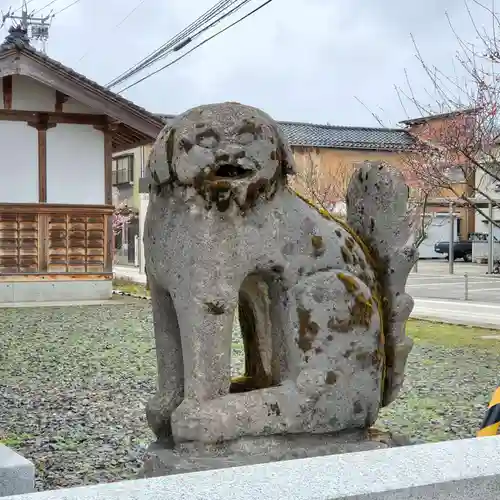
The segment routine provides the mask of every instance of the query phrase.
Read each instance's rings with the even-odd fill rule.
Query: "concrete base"
[[[47,302],[71,301],[106,300],[111,298],[112,294],[112,280],[51,280],[41,281],[27,281],[5,282],[0,283],[0,303]]]
[[[34,464],[4,445],[0,444],[0,497],[10,495],[16,495],[34,492],[34,485],[35,469]]]
[[[2,500],[159,500],[172,499],[207,500],[393,500],[485,500],[500,498],[500,436],[481,438],[376,450],[372,451],[294,460],[185,474],[95,485],[70,489],[63,489],[10,497]]]
[[[173,449],[159,443],[155,443],[150,446],[146,455],[140,477],[153,477],[226,468],[305,458],[315,457],[373,450],[408,444],[408,440],[404,438],[395,438],[385,433],[360,430],[361,431],[331,435],[311,435],[273,436],[254,438],[243,438],[236,441],[224,443],[219,445],[207,445],[192,443],[186,443]]]

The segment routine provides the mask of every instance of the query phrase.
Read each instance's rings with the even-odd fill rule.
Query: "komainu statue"
[[[407,206],[408,189],[401,174],[385,164],[364,164],[351,178],[347,198],[347,221],[338,220],[318,210],[287,186],[287,176],[295,173],[294,158],[276,122],[261,110],[235,103],[224,103],[196,107],[177,117],[157,138],[149,159],[150,195],[144,239],[147,274],[151,293],[158,365],[158,391],[146,408],[148,421],[162,446],[186,450],[192,443],[212,450],[240,442],[255,444],[261,437],[270,440],[317,439],[369,428],[376,420],[380,408],[395,399],[402,384],[406,360],[413,343],[405,334],[405,324],[414,303],[404,291],[406,280],[418,254],[412,242]],[[245,376],[231,381],[232,328],[238,313],[245,350]]]

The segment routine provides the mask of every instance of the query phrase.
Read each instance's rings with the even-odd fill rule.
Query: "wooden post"
[[[38,113],[36,117],[36,121],[26,123],[37,129],[38,139],[38,198],[39,203],[47,203],[47,130],[57,125],[53,123],[48,123],[48,115],[43,113]],[[48,216],[45,214],[38,214],[38,272],[46,272],[48,264]]]
[[[68,96],[61,92],[56,90],[55,99],[55,106],[54,111],[57,112],[63,112],[63,107],[64,103],[68,100]]]
[[[104,183],[105,191],[104,195],[105,200],[105,204],[109,205],[113,205],[112,194],[112,144],[113,132],[109,126],[103,130],[104,138]]]
[[[99,128],[104,133],[104,199],[106,205],[113,205],[112,192],[112,160],[113,144],[112,142],[114,133],[118,127],[118,123],[107,122],[104,126]],[[106,251],[105,272],[112,272],[113,268],[114,244],[114,240],[112,222],[112,215],[107,218],[106,237]]]
[[[2,81],[3,85],[3,105],[4,109],[8,110],[12,109],[12,104],[13,84],[12,75],[8,75],[3,77]]]
[[[39,203],[47,203],[47,129],[46,124],[41,124],[37,127],[38,131],[38,179]]]

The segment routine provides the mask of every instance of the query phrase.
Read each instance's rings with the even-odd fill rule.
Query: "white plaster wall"
[[[23,75],[13,75],[12,90],[12,108],[18,110],[41,111],[54,111],[55,107],[55,90],[38,82],[35,80]]]
[[[144,237],[144,228],[146,213],[148,208],[149,202],[149,193],[140,193],[139,222],[139,253],[140,251],[139,269],[140,273],[145,273],[144,245],[143,239]]]
[[[38,203],[39,198],[38,191],[38,133],[36,129],[23,122],[0,121],[0,203]]]
[[[105,204],[104,181],[104,134],[88,125],[59,124],[47,131],[47,203],[74,204]]]
[[[3,78],[0,78],[0,109],[4,109],[3,98]]]
[[[56,96],[56,91],[53,89],[31,78],[21,75],[13,75],[13,89],[12,108],[20,110],[40,111],[55,112]],[[63,112],[91,114],[102,114],[97,110],[95,110],[81,103],[72,97],[68,97],[67,101],[63,105]],[[1,100],[0,98],[0,109],[3,109],[3,89],[1,86],[3,82],[0,77]]]
[[[73,113],[96,114],[100,114],[100,112],[89,107],[70,97],[69,97],[67,101],[63,105],[63,112]]]

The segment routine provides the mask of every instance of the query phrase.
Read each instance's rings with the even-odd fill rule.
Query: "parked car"
[[[458,259],[462,259],[466,262],[470,262],[472,259],[472,241],[468,240],[461,241],[453,242],[453,250],[454,260]],[[434,249],[436,253],[444,255],[447,259],[449,256],[449,242],[443,241],[435,244]]]

